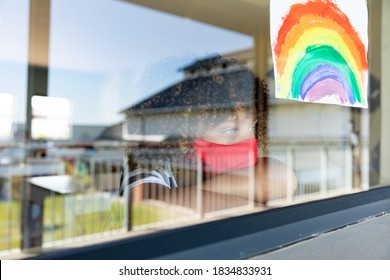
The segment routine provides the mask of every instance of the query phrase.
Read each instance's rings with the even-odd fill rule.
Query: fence
[[[22,219],[23,199],[20,190],[26,187],[26,178],[44,175],[67,179],[65,183],[71,191],[62,194],[57,191],[50,191],[44,200],[42,228],[43,232],[42,247],[60,246],[77,241],[118,235],[129,230],[138,231],[200,221],[205,218],[233,214],[240,210],[251,210],[257,205],[254,190],[255,182],[252,169],[237,175],[247,179],[244,182],[228,176],[211,185],[206,186],[202,185],[206,173],[195,170],[189,166],[184,166],[187,173],[183,173],[177,183],[186,186],[175,189],[163,188],[150,184],[135,187],[123,197],[118,194],[120,183],[120,171],[123,166],[123,150],[76,154],[65,157],[59,154],[51,159],[37,160],[13,165],[7,164],[0,167],[3,196],[0,205],[0,256],[20,250],[22,235]],[[313,199],[337,193],[351,192],[353,184],[353,150],[343,142],[335,143],[315,143],[308,145],[272,144],[269,152],[270,156],[283,162],[295,172],[298,183],[297,190],[288,190],[282,195],[272,191],[269,196],[267,206],[283,205],[309,198]],[[156,151],[151,157],[150,151],[140,150],[138,155],[144,159],[143,165],[159,166],[162,153],[169,159],[173,169],[189,163],[173,156],[167,157],[167,152]],[[242,182],[233,188],[225,188],[233,182]],[[44,160],[48,165],[44,166]]]
[[[281,200],[271,198],[270,203],[277,203],[296,200],[303,200],[314,197],[322,197],[342,192],[348,192],[352,191],[354,184],[353,180],[354,170],[353,163],[354,159],[353,154],[352,147],[345,142],[341,141],[333,141],[325,144],[319,143],[297,143],[294,145],[286,145],[283,143],[274,143],[271,147],[269,153],[271,157],[276,158],[287,164],[296,174],[298,185],[295,193],[286,197]]]

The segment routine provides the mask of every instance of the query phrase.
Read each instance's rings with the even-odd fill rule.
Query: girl
[[[160,127],[170,127],[171,136],[157,146],[146,143],[138,143],[137,147],[129,148],[120,188],[121,193],[140,185],[152,185],[156,187],[169,187],[172,191],[181,192],[173,189],[187,188],[202,185],[202,191],[246,197],[252,192],[256,202],[266,203],[269,197],[276,198],[285,196],[287,191],[296,189],[296,180],[294,174],[279,161],[265,157],[267,153],[267,140],[268,92],[264,83],[249,69],[237,61],[219,56],[199,62],[183,70],[189,74],[185,80],[167,89],[147,100],[133,107],[134,112],[141,113],[150,110],[161,110],[164,114],[165,125]]]

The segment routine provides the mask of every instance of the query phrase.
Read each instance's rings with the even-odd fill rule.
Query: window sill
[[[270,252],[276,251],[294,244],[304,243],[315,239],[324,233],[334,232],[352,225],[358,226],[371,217],[376,217],[372,221],[390,216],[383,214],[390,213],[390,187],[381,187],[358,193],[286,207],[273,209],[262,212],[182,228],[153,233],[141,236],[74,249],[63,250],[34,257],[31,259],[87,259],[91,260],[106,259],[122,260],[135,259],[243,259],[271,257]],[[381,233],[371,231],[373,241],[376,240],[376,235]],[[356,258],[375,257],[375,255],[355,256]],[[314,258],[327,257],[319,255],[310,255]],[[330,254],[327,258],[333,258]]]

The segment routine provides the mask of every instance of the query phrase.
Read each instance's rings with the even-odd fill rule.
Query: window
[[[388,117],[386,110],[388,85],[384,78],[387,72],[387,24],[390,7],[386,1],[368,0],[369,72],[368,110],[335,105],[307,103],[275,98],[275,86],[270,37],[269,1],[149,1],[5,0],[0,3],[0,32],[5,42],[0,48],[0,183],[0,251],[7,254],[38,247],[59,247],[76,239],[100,241],[102,236],[123,237],[130,231],[142,234],[145,229],[158,229],[170,226],[180,227],[191,222],[200,222],[256,212],[362,191],[389,183],[386,167],[388,159],[386,121]],[[48,104],[51,113],[44,121],[54,126],[36,126],[34,100],[61,100],[59,110]]]

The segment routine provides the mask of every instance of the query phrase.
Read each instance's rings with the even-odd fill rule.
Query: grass
[[[106,232],[112,230],[122,229],[124,226],[124,205],[121,201],[112,202],[109,200],[102,206],[101,200],[91,200],[87,201],[74,199],[69,201],[66,197],[60,196],[50,196],[45,199],[44,210],[44,231],[43,242],[55,241],[80,236]],[[18,201],[0,202],[0,251],[20,248],[21,243],[21,203]],[[152,205],[147,204],[132,205],[132,225],[136,226],[163,221],[172,217],[163,206]]]
[[[0,202],[0,251],[13,249],[20,247],[21,234],[20,225],[21,210],[20,203],[14,202]]]

